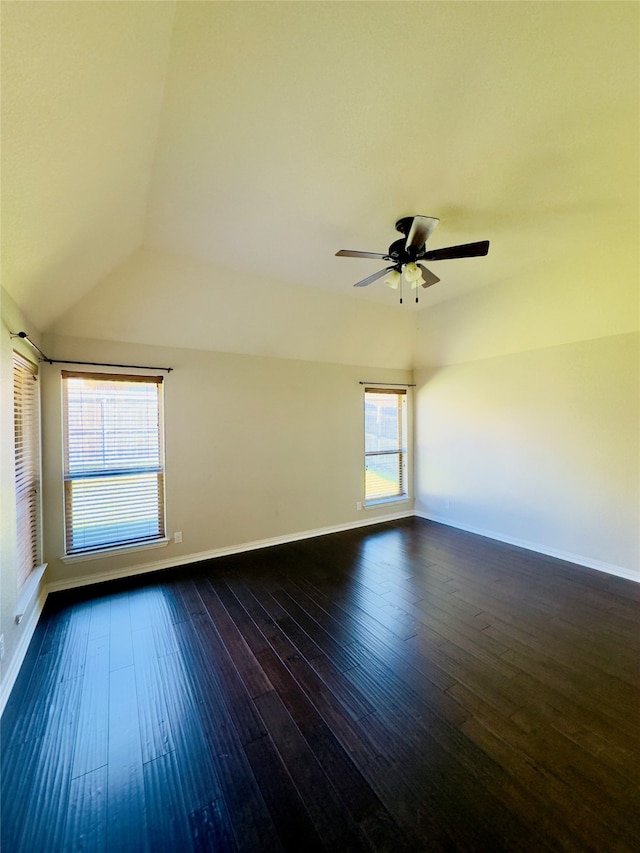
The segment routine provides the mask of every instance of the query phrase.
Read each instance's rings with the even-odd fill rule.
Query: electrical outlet
[[[5,634],[1,634],[0,637],[0,661],[4,656],[5,652],[4,635]]]
[[[174,540],[175,544],[181,544],[183,540],[183,536],[182,531],[178,531],[174,533]]]
[[[361,511],[362,509],[362,502],[358,501],[356,504],[356,509],[357,511]]]

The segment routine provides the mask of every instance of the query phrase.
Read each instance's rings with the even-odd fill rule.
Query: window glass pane
[[[397,449],[402,445],[399,414],[400,399],[398,394],[367,393],[365,397],[365,452],[384,450]]]
[[[67,379],[68,473],[75,474],[99,471],[137,470],[146,466],[157,467],[159,456],[159,424],[158,385],[154,383],[96,382],[75,378]]]
[[[71,533],[72,541],[71,551],[84,551],[119,543],[129,543],[161,536],[158,508],[161,481],[158,475],[135,474],[121,477],[72,480],[67,483],[68,498],[67,503],[72,508],[73,522]]]
[[[161,411],[161,385],[157,378],[127,377],[121,378],[63,373],[65,396],[65,480],[66,548],[68,554],[140,542],[164,536],[164,488]]]
[[[402,391],[375,391],[365,390],[365,498],[366,502],[388,500],[406,495],[406,393]]]
[[[402,494],[402,454],[398,453],[379,455],[367,455],[365,468],[366,472],[366,500],[377,500]]]

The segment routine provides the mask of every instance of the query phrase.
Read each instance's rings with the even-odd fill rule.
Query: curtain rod
[[[160,370],[169,373],[174,369],[170,367],[144,366],[140,365],[122,364],[68,360],[52,359],[46,356],[43,352],[28,336],[26,332],[22,331],[17,333],[10,333],[10,338],[20,338],[24,340],[34,348],[40,355],[43,361],[50,364],[68,364],[88,366],[95,366],[125,368],[151,370]]]
[[[370,382],[360,381],[359,384],[362,385],[378,385],[387,387],[388,386],[411,387],[416,387],[416,383],[397,383],[389,382],[385,383],[381,382]]]

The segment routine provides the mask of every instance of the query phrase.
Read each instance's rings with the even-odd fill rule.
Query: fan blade
[[[370,259],[386,259],[387,255],[379,253],[364,252],[362,251],[347,250],[343,249],[336,252],[336,256],[345,257],[372,258]]]
[[[422,286],[425,288],[437,283],[441,280],[429,270],[421,264],[417,264],[422,273],[423,280]]]
[[[391,266],[375,273],[364,279],[356,283],[353,287],[362,287],[367,286],[370,284],[386,275],[389,272],[395,268]]]
[[[487,255],[489,248],[489,240],[427,251],[420,255],[420,259],[430,261],[448,259],[454,259]]]
[[[439,219],[431,217],[416,215],[413,220],[405,245],[405,249],[413,248],[417,249],[422,248],[433,231],[439,223]]]

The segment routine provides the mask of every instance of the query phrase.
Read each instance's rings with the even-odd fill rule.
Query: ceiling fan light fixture
[[[385,278],[385,282],[391,289],[397,290],[399,286],[401,279],[401,273],[397,270],[392,270],[389,275]]]

